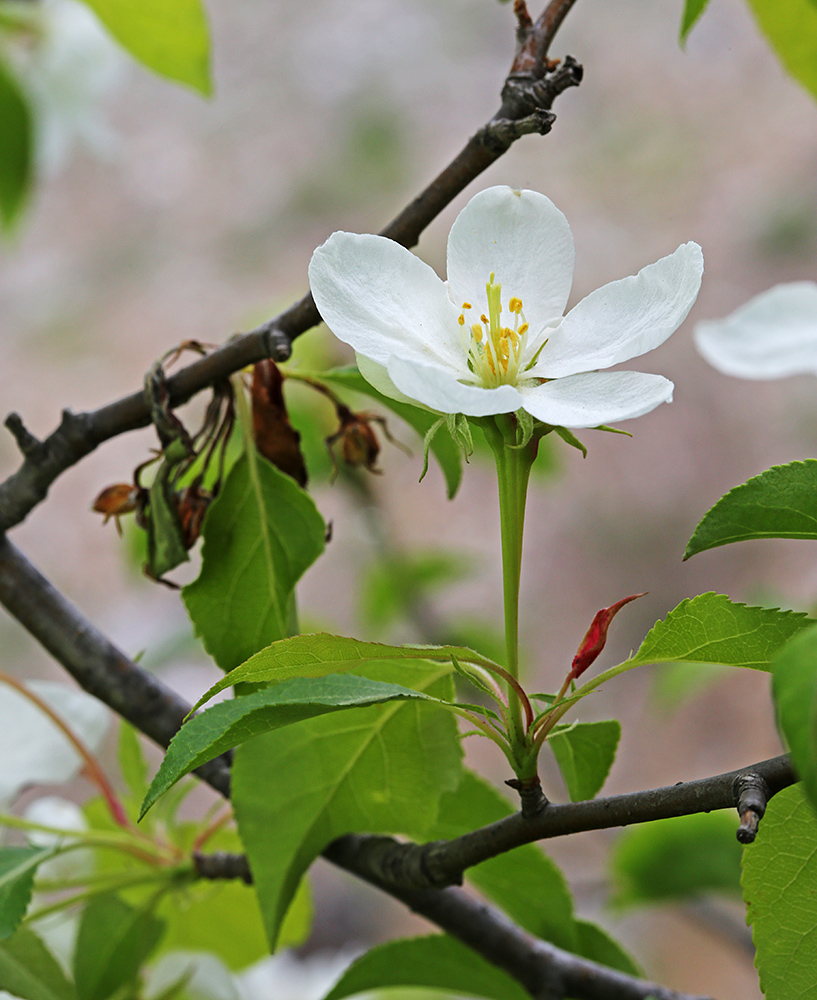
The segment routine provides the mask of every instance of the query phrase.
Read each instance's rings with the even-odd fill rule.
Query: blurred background
[[[681,599],[712,589],[741,601],[810,610],[817,598],[814,552],[807,543],[770,541],[717,549],[681,563],[684,547],[701,515],[727,490],[772,465],[817,455],[817,402],[811,377],[757,384],[728,379],[709,369],[692,347],[694,321],[721,316],[774,283],[814,277],[817,252],[817,105],[779,66],[741,0],[714,0],[682,50],[677,42],[682,0],[579,0],[558,35],[551,56],[574,55],[586,68],[582,86],[559,97],[551,135],[523,138],[429,228],[416,252],[442,273],[449,225],[471,194],[495,182],[544,191],[565,213],[573,228],[577,263],[571,304],[604,282],[625,276],[693,239],[702,245],[707,267],[699,300],[679,333],[635,367],[669,376],[676,384],[675,402],[625,426],[634,438],[583,431],[587,459],[558,441],[548,448],[529,500],[523,575],[522,624],[528,679],[534,691],[557,688],[595,611],[630,593],[649,591],[616,619],[600,668],[620,661]],[[186,338],[215,344],[260,322],[304,293],[310,252],[334,230],[377,231],[437,173],[494,111],[514,50],[511,6],[483,0],[309,0],[296,4],[208,3],[213,35],[215,95],[210,102],[113,57],[102,82],[90,142],[56,141],[19,233],[0,248],[0,402],[41,436],[53,430],[63,406],[88,410],[136,389],[153,360]],[[414,454],[383,444],[381,476],[341,477],[331,486],[327,458],[314,450],[313,487],[318,506],[333,526],[333,542],[299,588],[303,626],[395,641],[421,641],[443,623],[480,622],[473,644],[489,645],[502,620],[496,487],[492,467],[476,455],[456,499],[449,503],[437,468],[418,486],[422,447],[395,419],[388,427]],[[145,651],[144,663],[192,699],[219,675],[191,638],[179,596],[142,578],[129,533],[123,543],[89,508],[101,488],[127,479],[155,441],[146,430],[111,441],[58,480],[48,498],[11,537],[129,655]],[[725,771],[781,752],[764,674],[734,671],[680,697],[684,678],[648,669],[627,675],[582,706],[582,719],[621,718],[625,730],[606,792],[630,791]],[[617,834],[601,833],[545,844],[571,880],[580,914],[600,920],[627,943],[652,977],[681,989],[742,1000],[760,997],[739,903],[713,902],[615,912],[603,908],[608,895],[606,855]],[[401,910],[319,863],[314,875],[317,917],[313,949],[366,944],[414,923]],[[381,567],[385,544],[391,556],[452,553],[451,583],[439,577],[407,614],[362,601]],[[10,670],[21,676],[60,676],[47,657],[4,613],[0,638]],[[299,340],[294,362],[309,368],[350,359],[323,329]],[[506,769],[492,747],[468,745],[472,762],[500,784]],[[0,475],[12,473],[20,458],[8,434],[0,437]],[[546,789],[555,800],[565,796],[555,768],[544,765]],[[293,397],[293,414],[324,404]],[[172,576],[182,583],[196,575],[194,565]]]

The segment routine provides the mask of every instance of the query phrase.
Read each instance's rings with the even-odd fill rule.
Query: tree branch
[[[503,154],[521,135],[548,132],[555,118],[549,111],[555,98],[567,88],[580,84],[583,68],[569,56],[560,64],[550,63],[545,55],[559,24],[575,0],[553,0],[530,34],[544,55],[531,68],[508,77],[503,88],[501,108],[430,185],[380,232],[407,247],[414,246],[423,230],[472,181]],[[11,413],[5,422],[24,454],[23,465],[0,486],[0,535],[24,520],[35,506],[43,501],[56,478],[106,440],[150,423],[149,407],[141,390],[92,412],[76,414],[64,410],[60,426],[41,443],[26,430],[19,415]],[[219,349],[195,361],[166,380],[170,406],[182,405],[198,392],[249,365],[269,357],[282,362],[290,356],[292,341],[321,321],[310,293],[292,306],[249,333],[236,336]]]
[[[371,865],[366,851],[348,850],[351,845],[368,838],[341,838],[329,846],[323,856],[387,893],[505,970],[537,1000],[562,1000],[567,996],[580,1000],[700,1000],[624,974],[573,955],[522,931],[500,912],[453,889],[417,889],[393,884],[378,867]],[[126,657],[53,587],[7,538],[0,540],[0,601],[85,689],[161,746],[166,748],[191,706]],[[220,793],[229,796],[229,763],[224,755],[199,768],[196,773]],[[245,877],[245,865],[231,858],[229,866],[234,877]],[[199,870],[213,870],[217,863],[198,860]],[[371,842],[381,842],[390,838],[370,837]]]

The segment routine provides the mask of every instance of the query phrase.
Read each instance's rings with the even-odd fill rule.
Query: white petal
[[[661,376],[636,372],[619,371],[615,372],[592,372],[574,375],[535,386],[518,386],[523,401],[523,408],[541,421],[555,425],[579,428],[613,423],[643,415],[661,404],[672,400],[673,383]]]
[[[308,269],[311,289],[321,316],[336,336],[360,353],[382,365],[394,354],[410,359],[448,364],[462,376],[468,372],[457,319],[459,312],[449,300],[445,285],[431,268],[399,244],[379,236],[336,232],[314,252]]]
[[[463,413],[469,416],[485,416],[499,413],[514,412],[522,406],[520,394],[514,386],[506,385],[491,389],[460,383],[448,369],[426,365],[419,365],[394,356],[388,363],[388,373],[397,389],[410,398],[418,401],[433,410],[443,413]]]
[[[817,284],[809,281],[776,286],[752,299],[723,320],[702,322],[695,327],[694,338],[698,350],[711,365],[725,374],[749,379],[771,379],[801,373],[817,374]]]
[[[357,366],[362,376],[377,390],[383,395],[400,402],[416,406],[420,405],[417,400],[408,397],[394,385],[386,367],[380,365],[361,355],[356,355]]]
[[[477,319],[487,306],[485,287],[492,272],[502,287],[503,306],[511,296],[521,298],[525,317],[534,335],[550,322],[563,314],[571,288],[574,264],[573,239],[567,220],[546,196],[529,190],[515,191],[507,186],[491,187],[475,195],[453,223],[448,242],[447,276],[451,296],[457,308],[470,301]]]
[[[610,366],[640,355],[659,346],[677,329],[686,317],[697,296],[703,272],[703,258],[700,246],[691,242],[681,246],[672,254],[642,269],[638,274],[605,285],[590,294],[568,313],[563,322],[553,333],[530,374],[552,378]]]

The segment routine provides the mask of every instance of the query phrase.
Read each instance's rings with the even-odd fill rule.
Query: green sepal
[[[565,443],[581,452],[585,459],[587,455],[587,448],[570,430],[565,427],[559,426],[554,426],[553,430]]]

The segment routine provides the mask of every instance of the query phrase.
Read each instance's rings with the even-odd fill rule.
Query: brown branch
[[[558,94],[582,81],[582,67],[568,56],[561,65],[547,63],[541,76],[531,72],[509,76],[504,85],[500,110],[480,129],[436,179],[380,233],[407,247],[415,246],[421,233],[455,197],[524,134],[547,134],[555,118],[549,110]],[[92,412],[76,414],[64,410],[60,426],[41,442],[27,432],[19,415],[11,413],[5,423],[23,452],[24,462],[0,487],[0,535],[24,520],[35,506],[44,500],[55,479],[106,440],[150,423],[149,406],[141,390]],[[178,406],[202,390],[241,369],[268,357],[281,362],[289,357],[293,340],[321,321],[310,293],[253,331],[237,336],[210,354],[194,362],[166,380],[170,406]],[[559,24],[574,0],[553,0],[532,31],[547,49]]]
[[[452,889],[419,889],[396,885],[364,853],[347,850],[358,840],[387,841],[391,838],[341,838],[329,846],[323,856],[394,897],[511,974],[535,999],[560,1000],[567,996],[582,1000],[697,1000],[687,996],[578,957],[526,933],[497,910]],[[0,601],[83,687],[161,746],[166,748],[191,706],[120,652],[72,606],[6,538],[0,541]],[[224,755],[199,768],[196,773],[220,793],[229,796],[229,763]],[[224,863],[201,856],[195,860],[202,875]],[[235,877],[245,877],[246,865],[234,857],[228,862]]]

